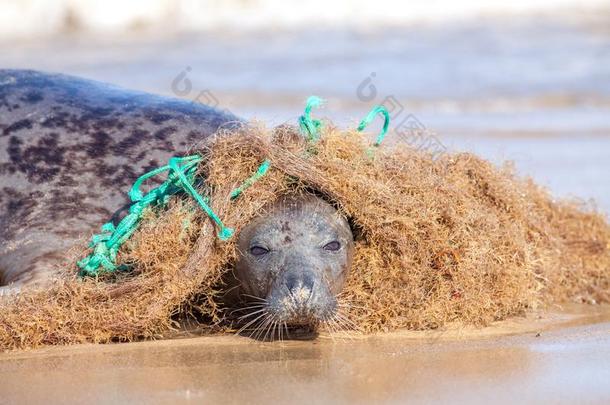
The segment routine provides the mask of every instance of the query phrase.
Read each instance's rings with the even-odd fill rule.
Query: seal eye
[[[250,253],[255,256],[261,256],[266,254],[270,251],[269,250],[263,247],[259,246],[254,246],[250,248]]]
[[[341,245],[338,241],[331,241],[324,246],[323,249],[329,251],[337,251],[340,249]]]

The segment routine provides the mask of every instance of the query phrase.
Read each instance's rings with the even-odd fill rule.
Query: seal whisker
[[[279,337],[277,335],[277,329],[278,321],[276,317],[274,317],[273,328],[271,334],[271,339],[275,341],[277,336],[277,339],[279,339]]]
[[[260,320],[260,317],[259,317],[249,323],[241,328],[237,331],[237,334],[240,334],[244,332],[249,330],[256,331],[256,326],[253,326],[251,329],[250,326]],[[247,336],[251,338],[251,334]]]
[[[249,321],[247,324],[240,328],[237,332],[237,334],[239,334],[244,331],[253,324],[266,315],[267,314],[263,313],[253,320]]]
[[[332,316],[331,315],[327,315],[325,316],[324,316],[321,322],[321,325],[325,327],[325,328],[330,334],[332,326],[331,324],[332,320]]]
[[[338,311],[335,315],[337,319],[342,321],[347,325],[354,329],[358,329],[358,327],[355,323],[355,322],[350,319],[345,315],[339,312]]]
[[[259,340],[266,341],[266,337],[270,326],[274,318],[270,315],[263,325],[262,325],[260,329],[260,333],[257,336],[257,340]]]
[[[255,309],[259,308],[266,307],[266,304],[262,303],[259,304],[251,305],[250,306],[237,308],[235,310],[231,311],[231,314],[236,312],[245,311],[246,311],[250,309]]]
[[[248,294],[241,294],[245,297],[251,298],[266,303],[268,302],[267,299],[252,295]]]
[[[283,342],[283,322],[280,320],[278,320],[278,330],[279,338],[280,342]]]
[[[333,319],[334,332],[336,337],[343,337],[344,335],[344,329],[342,325],[335,319]]]
[[[277,340],[281,342],[281,328],[277,328],[280,324],[280,320],[278,319],[276,319],[274,326],[274,333],[273,331],[274,340]]]
[[[267,325],[266,328],[266,330],[262,340],[267,342],[267,338],[272,329],[273,325],[275,322],[275,315],[270,316],[270,320]],[[273,339],[272,335],[271,338],[272,339]]]
[[[272,316],[269,312],[265,313],[265,317],[258,326],[256,330],[257,332],[254,338],[255,340],[259,340],[268,324],[271,320]]]
[[[258,305],[254,306],[251,306],[243,308],[240,309],[241,312],[249,312],[252,310],[266,309],[267,307],[267,305]],[[233,312],[237,312],[239,311],[235,311]]]
[[[273,334],[272,335],[275,341],[276,338],[281,341],[281,335],[278,329],[279,320],[276,319],[274,322]]]
[[[342,337],[349,339],[352,339],[354,336],[353,332],[354,328],[348,324],[347,325],[346,321],[340,318],[336,318],[336,321],[339,326],[341,330]]]
[[[335,336],[334,336],[337,331],[336,327],[336,323],[333,317],[329,317],[324,320],[324,324],[328,333],[328,335],[331,339],[331,340],[335,341]]]
[[[341,309],[345,309],[349,311],[350,310],[354,308],[357,309],[366,310],[366,308],[362,306],[358,305],[355,304],[342,296],[344,294],[340,293],[335,297],[337,301],[337,307]]]
[[[237,318],[238,321],[242,321],[250,317],[265,311],[267,310],[266,308],[262,308],[262,309],[248,313],[244,315]]]
[[[337,332],[343,335],[347,333],[347,330],[344,324],[340,319],[336,318],[335,317],[334,321],[337,328]]]
[[[269,333],[269,338],[271,341],[275,341],[275,334],[277,321],[277,317],[274,315],[270,324],[268,328],[268,332],[266,333],[265,334],[265,338],[263,339],[267,340],[267,333]]]
[[[327,317],[325,324],[329,333],[339,335],[342,337],[351,337],[350,330],[351,329],[350,322],[344,315],[336,311],[335,313]],[[331,335],[331,337],[334,341],[334,336]]]
[[[237,308],[229,312],[229,315],[232,315],[238,312],[243,312],[247,311],[251,309],[257,309],[264,308],[267,306],[263,304],[258,304],[260,305],[254,305],[242,308]]]
[[[256,339],[256,337],[252,337],[261,330],[261,326],[265,321],[267,318],[266,316],[261,320],[254,326],[253,327],[251,333],[247,336],[250,338]]]
[[[365,307],[356,305],[350,302],[340,301],[337,302],[337,307],[341,308],[350,309],[354,308],[359,309],[366,309]]]
[[[324,328],[328,334],[329,337],[334,340],[333,335],[333,328],[330,319],[324,319],[323,324]]]
[[[342,327],[342,331],[349,334],[350,329],[351,330],[357,330],[358,328],[356,324],[344,315],[338,312],[336,313],[335,314],[335,319],[340,326]]]

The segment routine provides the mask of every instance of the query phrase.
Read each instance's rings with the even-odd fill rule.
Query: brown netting
[[[217,136],[199,151],[206,159],[200,170],[206,185],[202,192],[210,196],[214,211],[237,232],[266,205],[284,194],[315,191],[335,204],[350,220],[357,235],[355,262],[341,299],[348,304],[347,315],[363,332],[387,331],[399,328],[422,329],[436,328],[453,321],[478,325],[516,315],[541,305],[569,300],[591,303],[610,301],[610,228],[603,215],[571,202],[554,201],[548,193],[529,180],[516,177],[509,166],[499,168],[471,154],[446,154],[437,159],[399,144],[370,151],[370,142],[360,133],[327,129],[313,151],[289,126],[269,131],[254,126]],[[119,260],[134,264],[134,274],[79,281],[72,264],[64,273],[64,277],[48,289],[27,291],[0,303],[0,349],[37,347],[41,345],[107,341],[159,337],[173,327],[172,316],[196,307],[206,315],[210,328],[221,330],[223,314],[216,301],[223,272],[230,268],[235,256],[234,238],[226,243],[217,240],[213,226],[194,204],[183,198],[176,198],[166,211],[149,212],[140,229],[123,248]],[[235,201],[230,201],[229,192],[252,174],[264,158],[272,159],[270,172]]]

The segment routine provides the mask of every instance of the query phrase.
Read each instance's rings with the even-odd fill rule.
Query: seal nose
[[[310,297],[312,293],[314,284],[314,280],[311,274],[289,274],[286,278],[286,286],[295,302],[299,304],[304,304]]]

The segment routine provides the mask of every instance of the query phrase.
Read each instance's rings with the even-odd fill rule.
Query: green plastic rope
[[[316,96],[310,96],[307,100],[305,109],[304,114],[299,117],[299,125],[302,133],[307,136],[308,141],[312,142],[316,142],[320,137],[319,131],[322,126],[322,122],[319,120],[311,118],[311,112],[312,108],[316,107],[317,108],[321,107],[325,103],[322,99]]]
[[[390,117],[387,110],[384,106],[378,105],[373,107],[366,117],[361,121],[357,129],[359,131],[363,131],[373,120],[378,114],[384,116],[384,122],[383,127],[376,140],[372,146],[378,147],[381,143],[387,134],[390,121]]]
[[[178,192],[185,191],[193,197],[206,213],[220,227],[219,236],[222,241],[231,237],[233,230],[224,226],[221,221],[207,204],[208,200],[199,195],[193,186],[198,163],[203,159],[198,154],[181,158],[175,157],[170,159],[169,164],[146,173],[138,178],[129,192],[129,196],[132,202],[129,212],[119,223],[116,227],[110,221],[101,227],[101,233],[93,236],[89,245],[94,251],[76,264],[80,269],[79,276],[98,276],[101,267],[109,273],[126,267],[116,265],[116,257],[121,246],[136,230],[142,217],[144,210],[151,205],[165,205],[170,197]],[[165,171],[169,171],[167,180],[158,187],[143,195],[140,189],[144,181]]]
[[[265,159],[262,164],[258,167],[257,171],[240,186],[232,191],[230,197],[233,200],[240,196],[244,190],[248,188],[262,177],[267,173],[271,165],[271,160]]]
[[[228,240],[233,235],[234,231],[232,228],[225,227],[220,218],[212,210],[207,203],[207,199],[204,199],[195,189],[192,184],[192,179],[189,179],[180,169],[180,164],[183,158],[174,157],[169,160],[169,168],[172,169],[181,182],[181,186],[192,196],[206,213],[217,225],[220,229],[218,235],[221,240]],[[198,156],[199,158],[197,162],[201,161],[201,157]]]

